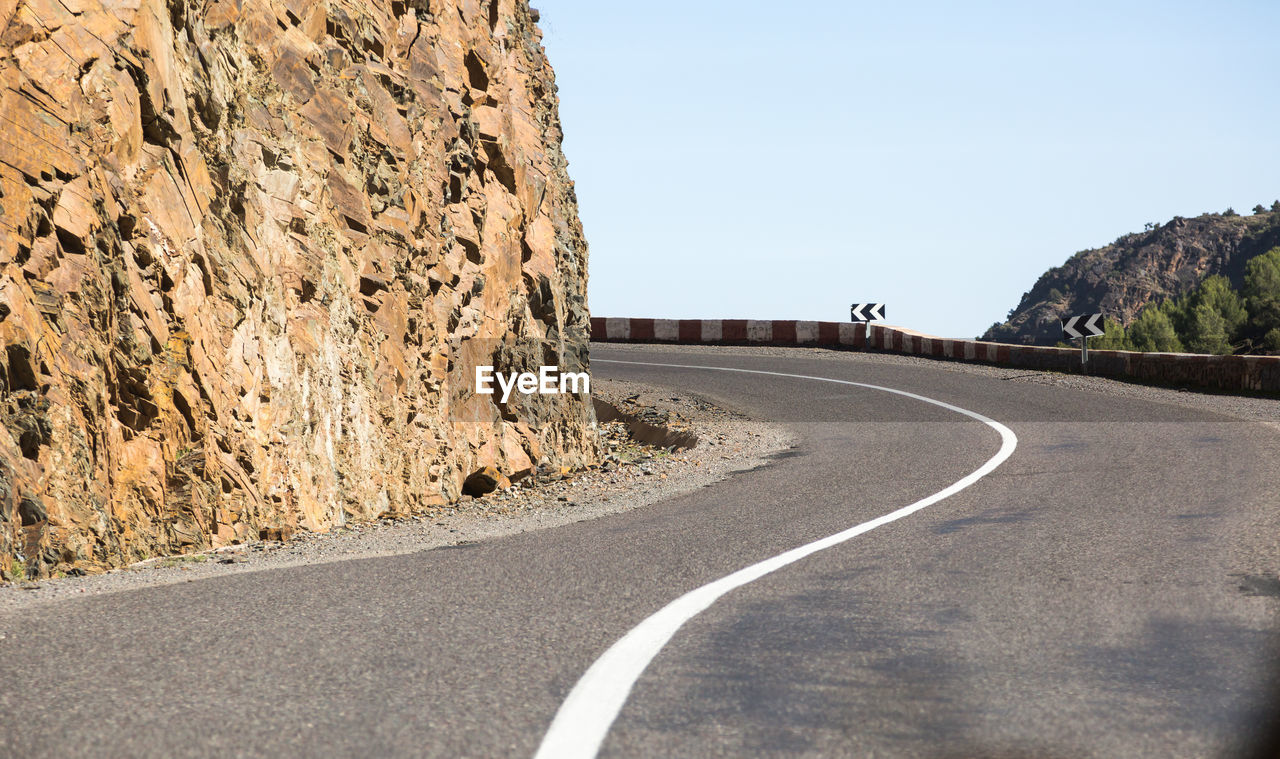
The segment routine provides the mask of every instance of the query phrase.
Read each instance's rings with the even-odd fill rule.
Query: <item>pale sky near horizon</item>
[[[1046,269],[1152,222],[1234,207],[1241,214],[1280,198],[1280,44],[1280,3],[1236,0],[1207,3],[1116,0],[1063,3],[918,1],[893,3],[825,2],[533,0],[559,87],[564,143],[590,249],[590,305],[593,316],[846,320],[853,301],[882,301],[888,305],[887,322],[945,336],[972,337],[1003,318]]]

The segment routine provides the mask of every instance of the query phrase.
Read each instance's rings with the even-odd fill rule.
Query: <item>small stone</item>
[[[293,528],[287,525],[276,527],[264,527],[259,530],[259,539],[264,541],[277,542],[284,542],[289,540],[293,535]]]

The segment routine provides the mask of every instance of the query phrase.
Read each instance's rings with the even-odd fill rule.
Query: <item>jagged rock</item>
[[[463,485],[463,494],[474,497],[482,496],[510,485],[510,480],[492,466],[486,466],[467,477]]]
[[[276,542],[285,542],[291,539],[293,535],[293,528],[288,526],[282,527],[264,527],[259,530],[259,539],[263,541]]]
[[[471,393],[471,372],[478,362],[524,369],[556,357],[567,372],[586,368],[586,250],[560,140],[554,80],[526,1],[232,0],[0,0],[0,342],[0,573],[114,567],[146,556],[408,512],[459,499],[469,476],[492,470],[498,483],[520,478],[540,464],[579,467],[599,460],[590,404],[572,396],[521,397],[503,405]]]

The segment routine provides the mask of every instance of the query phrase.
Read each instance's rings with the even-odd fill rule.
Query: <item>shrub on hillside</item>
[[[1264,347],[1269,353],[1276,354],[1280,354],[1280,328],[1269,330],[1265,336],[1263,342]]]
[[[1132,350],[1124,326],[1114,319],[1105,319],[1103,324],[1105,331],[1104,335],[1092,338],[1089,344],[1091,348],[1099,350]]]
[[[1226,322],[1221,313],[1206,303],[1202,303],[1195,307],[1190,319],[1186,342],[1187,349],[1193,353],[1214,354],[1230,354],[1232,350]]]
[[[1214,311],[1221,317],[1228,340],[1235,340],[1248,320],[1248,314],[1243,298],[1232,288],[1228,279],[1220,275],[1212,275],[1204,280],[1185,298],[1179,299],[1177,306],[1179,313],[1171,315],[1180,333],[1189,336],[1196,332],[1196,312],[1202,306]]]
[[[1184,348],[1174,328],[1164,303],[1156,305],[1149,305],[1143,309],[1127,330],[1128,340],[1133,350],[1157,352],[1182,352]]]
[[[1251,329],[1258,334],[1266,334],[1275,329],[1280,328],[1280,246],[1247,261],[1244,282],[1244,293]]]

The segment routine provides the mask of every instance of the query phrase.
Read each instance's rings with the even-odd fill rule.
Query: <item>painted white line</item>
[[[648,665],[682,625],[729,592],[817,552],[839,544],[928,507],[964,489],[986,476],[1012,455],[1018,442],[1015,434],[1004,425],[978,413],[914,393],[876,385],[822,377],[734,368],[594,359],[598,362],[747,373],[828,382],[882,391],[932,404],[978,420],[996,430],[1002,439],[999,451],[973,472],[944,489],[900,509],[752,565],[686,593],[641,622],[597,659],[574,686],[555,716],[536,753],[535,759],[588,759],[595,757],[634,685]]]

